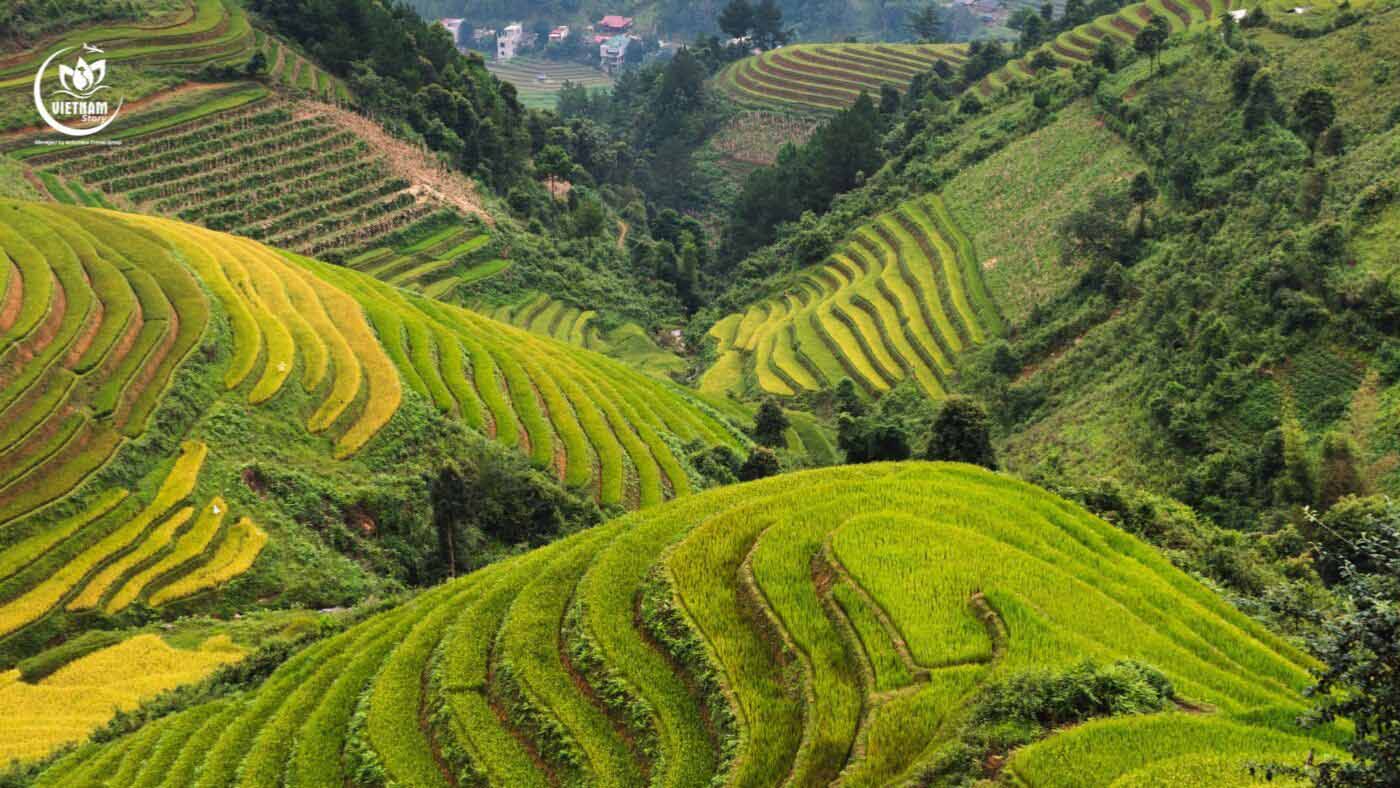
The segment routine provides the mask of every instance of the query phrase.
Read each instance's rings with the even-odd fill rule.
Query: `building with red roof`
[[[616,15],[606,15],[596,25],[597,29],[600,33],[611,34],[613,35],[625,32],[630,29],[633,23],[633,18]]]

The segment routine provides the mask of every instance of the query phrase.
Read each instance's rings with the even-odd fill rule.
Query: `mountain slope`
[[[641,375],[606,357],[500,324],[469,311],[409,294],[362,274],[171,220],[7,200],[0,203],[0,329],[0,603],[0,660],[28,654],[73,615],[116,616],[136,604],[160,608],[195,597],[197,606],[247,572],[270,598],[302,587],[281,572],[343,572],[343,584],[379,583],[306,542],[306,530],[281,519],[319,506],[300,497],[312,478],[291,478],[292,513],[269,504],[264,473],[322,473],[333,486],[389,469],[418,473],[380,455],[411,451],[430,473],[437,441],[459,441],[445,450],[459,454],[469,442],[428,417],[447,420],[527,456],[540,471],[604,505],[635,508],[687,493],[699,483],[682,459],[684,442],[741,447],[749,440],[722,415],[679,386]],[[364,527],[366,503],[350,500],[341,516]],[[428,518],[423,512],[376,516]],[[416,430],[439,432],[423,443]]]
[[[114,769],[141,760],[157,738],[173,737],[192,756],[188,771],[152,776],[149,785],[176,784],[196,773],[199,785],[339,784],[348,780],[432,786],[463,780],[515,786],[566,783],[704,785],[720,771],[736,784],[886,784],[938,766],[978,690],[1030,668],[1048,670],[1127,658],[1154,665],[1169,678],[1184,709],[1088,724],[1012,755],[1008,769],[1033,783],[1060,768],[1060,752],[1088,746],[1095,756],[1071,784],[1100,786],[1169,768],[1183,779],[1211,781],[1223,774],[1242,785],[1247,762],[1298,758],[1332,747],[1278,721],[1301,707],[1309,661],[1130,536],[1029,485],[964,465],[899,464],[810,472],[711,492],[606,524],[452,582],[293,657],[257,691],[231,698],[210,726],[202,706],[179,712],[113,744],[84,746],[40,777],[37,785],[98,784]]]

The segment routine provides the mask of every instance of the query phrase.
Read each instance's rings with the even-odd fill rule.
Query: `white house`
[[[504,61],[510,60],[516,56],[517,49],[522,43],[524,35],[522,25],[518,23],[514,23],[505,27],[503,31],[497,36],[497,61]]]
[[[549,43],[561,43],[568,39],[570,32],[570,26],[557,26],[549,34]]]
[[[627,48],[631,43],[631,39],[623,34],[618,34],[607,39],[600,44],[600,63],[604,69],[611,70],[621,66],[625,61]]]

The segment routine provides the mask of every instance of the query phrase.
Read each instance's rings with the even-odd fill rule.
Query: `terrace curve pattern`
[[[1230,10],[1249,7],[1241,0],[1148,0],[1127,5],[1115,13],[1101,16],[1090,22],[1059,34],[1056,38],[1024,56],[1012,61],[990,74],[977,84],[976,88],[981,95],[989,95],[1015,81],[1035,76],[1031,61],[1039,51],[1047,51],[1056,62],[1056,67],[1068,69],[1091,61],[1095,49],[1104,38],[1112,39],[1120,47],[1131,48],[1136,35],[1153,16],[1159,16],[1167,21],[1172,34],[1215,21]]]
[[[756,387],[760,393],[783,396],[824,389],[847,377],[873,397],[910,378],[932,398],[945,394],[961,353],[1004,332],[1003,321],[982,280],[970,240],[957,227],[940,198],[929,196],[911,200],[857,229],[825,263],[805,271],[781,293],[719,320],[708,332],[717,342],[717,358],[698,383],[702,392],[742,394]]]
[[[103,48],[105,58],[113,67],[157,67],[194,72],[207,66],[241,67],[256,52],[262,52],[267,59],[269,80],[288,89],[327,100],[348,101],[351,95],[345,85],[294,51],[288,43],[253,27],[247,12],[234,0],[185,0],[183,8],[170,16],[147,23],[105,25],[80,29],[44,43],[43,49],[0,56],[0,96],[29,90],[36,67],[50,51],[89,44]]]
[[[766,109],[785,107],[818,112],[832,112],[850,106],[863,90],[877,97],[882,84],[891,84],[903,93],[916,75],[928,71],[940,60],[955,68],[965,59],[965,47],[961,45],[937,44],[868,44],[830,43],[790,45],[736,61],[716,75],[715,82],[731,99],[742,105]]]
[[[1296,759],[1336,749],[1283,721],[1302,709],[1309,660],[1138,540],[1039,488],[966,465],[902,463],[812,471],[714,490],[604,524],[436,588],[291,657],[254,691],[165,716],[114,742],[85,745],[51,765],[35,786],[100,785],[108,774],[131,772],[133,786],[498,785],[886,785],[913,779],[948,745],[978,687],[1017,671],[1131,659],[1154,665],[1171,679],[1183,710],[1104,719],[1064,731],[1014,753],[1005,767],[1018,786],[1156,785],[1164,773],[1182,784],[1253,785],[1247,762]]]
[[[590,488],[603,504],[646,505],[689,491],[688,478],[665,436],[742,447],[747,440],[729,421],[678,386],[633,372],[617,362],[397,288],[359,272],[172,220],[4,200],[0,205],[0,405],[4,427],[0,431],[0,525],[64,496],[106,461],[125,438],[139,436],[178,364],[199,342],[214,310],[226,317],[232,329],[232,353],[222,377],[225,386],[257,406],[297,383],[316,400],[304,427],[328,440],[328,452],[343,458],[358,452],[396,413],[407,389],[507,446],[519,449],[573,487]]]

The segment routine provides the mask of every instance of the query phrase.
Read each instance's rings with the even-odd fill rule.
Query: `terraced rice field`
[[[154,607],[217,588],[248,570],[266,543],[266,534],[247,518],[233,521],[222,498],[215,498],[196,507],[189,504],[208,449],[203,443],[189,441],[147,502],[125,489],[107,489],[83,511],[38,530],[7,548],[0,569],[7,601],[0,603],[0,641],[61,610],[71,613],[100,610],[108,614],[120,613],[140,598]]]
[[[265,100],[214,116],[130,139],[120,147],[94,146],[71,148],[34,156],[28,161],[41,171],[111,201],[120,201],[144,212],[167,215],[307,254],[359,249],[378,238],[430,218],[441,206],[417,195],[408,179],[394,175],[386,161],[353,131],[344,128],[312,104]]]
[[[478,304],[476,308],[493,319],[519,327],[538,335],[551,337],[559,341],[586,348],[623,360],[633,367],[661,377],[686,369],[685,361],[676,354],[665,349],[641,326],[631,322],[604,329],[597,311],[579,308],[541,293],[534,293],[515,303],[499,305]]]
[[[1241,0],[1146,0],[1125,6],[1115,14],[1102,16],[1086,24],[1062,33],[1050,42],[1035,51],[1049,51],[1059,68],[1072,68],[1076,65],[1089,62],[1099,41],[1106,37],[1114,39],[1121,48],[1131,49],[1136,34],[1153,15],[1163,17],[1168,23],[1173,34],[1191,27],[1216,21],[1228,10],[1247,7]],[[1035,75],[1029,63],[1036,53],[1032,53],[1008,63],[979,82],[976,89],[984,96],[1006,86],[1009,82]]]
[[[215,669],[241,658],[245,653],[224,637],[211,638],[195,650],[172,648],[156,635],[143,634],[77,659],[34,684],[22,680],[19,669],[0,673],[0,707],[7,712],[0,716],[0,762],[8,763],[13,759],[26,760],[44,756],[60,745],[80,742],[120,710],[128,711],[163,691],[200,680]]]
[[[663,435],[740,447],[745,441],[728,421],[680,387],[645,376],[611,359],[523,331],[461,308],[423,298],[351,271],[296,258],[318,275],[356,297],[364,306],[407,386],[507,446],[519,448],[539,467],[551,470],[568,485],[590,489],[604,505],[646,506],[690,490],[686,475]]]
[[[323,101],[350,103],[353,97],[344,83],[294,51],[282,40],[261,30],[254,29],[254,47],[266,57],[268,77],[284,87]]]
[[[209,306],[196,279],[165,250],[104,213],[0,201],[0,434],[0,524],[8,523],[68,493],[107,461],[126,438],[140,435],[179,363],[193,350],[210,319]]]
[[[208,65],[242,66],[256,49],[257,43],[247,14],[235,0],[189,0],[186,13],[155,26],[136,24],[103,26],[78,30],[46,43],[42,50],[18,53],[0,58],[0,96],[7,97],[11,92],[22,93],[30,87],[37,67],[48,54],[60,48],[90,44],[103,49],[110,68],[154,66],[188,69],[192,72]],[[57,71],[53,69],[50,76],[57,85]]]
[[[138,785],[336,785],[364,782],[431,787],[473,782],[507,786],[590,785],[882,785],[909,780],[950,741],[978,687],[1019,671],[1134,658],[1166,673],[1182,702],[1209,713],[1174,712],[1103,719],[1058,733],[1013,755],[1006,767],[1014,782],[1029,785],[1247,784],[1247,762],[1303,759],[1335,748],[1283,722],[1302,707],[1309,660],[1134,538],[1038,488],[969,466],[907,462],[807,472],[717,490],[619,519],[443,585],[293,656],[255,691],[165,717],[113,743],[80,747],[40,775],[36,786],[98,783],[111,774],[141,774]]]
[[[928,71],[938,60],[957,67],[964,59],[965,47],[958,45],[864,44],[831,43],[790,45],[737,61],[716,75],[715,83],[739,104],[761,108],[777,104],[824,112],[839,110],[853,103],[863,90],[877,97],[881,86],[888,82],[903,92],[916,74]]]
[[[938,197],[914,199],[857,230],[825,264],[805,272],[787,291],[719,320],[708,333],[718,341],[718,358],[698,384],[704,392],[743,394],[752,387],[763,393],[784,396],[827,388],[848,377],[873,396],[910,377],[930,396],[942,396],[955,370],[959,353],[1003,332],[1001,318],[984,285],[970,242],[951,220]]]
[[[486,64],[489,71],[498,78],[513,85],[521,102],[528,108],[543,109],[555,109],[558,92],[566,80],[590,89],[610,89],[613,83],[612,77],[599,69],[580,64],[554,62],[541,59],[519,57],[508,61],[490,61]]]
[[[354,454],[395,415],[406,387],[500,442],[521,451],[571,485],[591,488],[604,504],[647,505],[689,491],[689,481],[662,434],[742,447],[746,440],[718,413],[678,387],[637,373],[609,359],[544,339],[456,307],[416,296],[357,272],[170,220],[4,201],[0,206],[0,242],[5,253],[0,369],[4,477],[0,477],[0,525],[70,492],[115,451],[123,435],[138,435],[172,371],[201,335],[211,309],[198,284],[202,282],[232,326],[233,350],[223,383],[255,405],[268,401],[295,380],[320,403],[306,417],[306,430],[326,437],[338,458]]]
[[[415,291],[430,298],[446,298],[463,285],[482,280],[503,270],[509,265],[509,261],[487,258],[482,254],[491,237],[477,228],[454,220],[417,241],[402,247],[378,247],[349,259],[346,266],[396,286]]]

